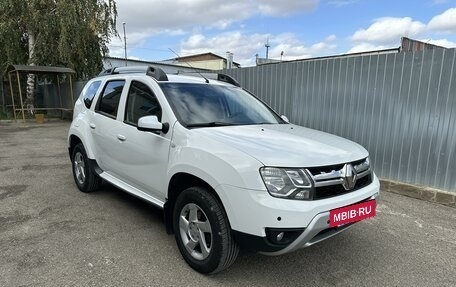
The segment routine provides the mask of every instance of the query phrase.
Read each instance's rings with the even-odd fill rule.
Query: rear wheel
[[[177,244],[181,253],[185,260],[192,268],[201,273],[217,273],[229,267],[235,260],[239,252],[239,248],[232,236],[228,220],[224,210],[220,202],[215,196],[205,189],[200,187],[193,187],[187,189],[181,193],[177,199],[174,210],[173,219],[173,225]]]
[[[80,143],[73,148],[72,155],[72,166],[73,174],[75,182],[81,192],[91,192],[99,189],[102,180],[96,173],[88,158],[83,145]]]

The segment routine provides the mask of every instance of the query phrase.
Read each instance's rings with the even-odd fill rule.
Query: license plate
[[[335,227],[363,220],[369,218],[376,216],[376,204],[375,200],[372,200],[364,202],[336,209],[330,211],[330,227]]]

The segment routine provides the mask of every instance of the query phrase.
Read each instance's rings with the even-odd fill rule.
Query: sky
[[[266,53],[265,42],[269,42],[269,58],[280,59],[283,50],[283,60],[290,60],[400,47],[400,37],[404,36],[447,47],[456,47],[456,0],[256,0],[117,0],[118,17],[117,22],[118,37],[113,37],[110,44],[110,56],[124,57],[123,22],[125,22],[128,58],[150,61],[157,61],[194,54],[209,52],[225,57],[227,51],[234,53],[234,61],[245,67],[255,65],[255,54],[264,58]]]

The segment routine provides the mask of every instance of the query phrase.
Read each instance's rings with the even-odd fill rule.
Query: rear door
[[[119,164],[115,160],[115,155],[120,152],[119,139],[119,130],[122,124],[118,119],[119,104],[123,93],[126,81],[123,79],[115,79],[106,82],[96,104],[94,113],[89,124],[92,132],[95,148],[97,162],[100,167],[105,171],[112,173],[114,172],[114,167]]]

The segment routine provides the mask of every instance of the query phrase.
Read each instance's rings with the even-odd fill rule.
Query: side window
[[[115,80],[113,81],[109,81],[104,88],[102,95],[99,100],[96,111],[100,112],[106,115],[114,118],[116,117],[120,99],[125,82],[124,80]]]
[[[154,94],[148,86],[140,82],[132,81],[129,91],[127,101],[125,115],[125,122],[136,126],[140,117],[153,115],[157,116],[158,120],[161,121],[162,111],[158,101]]]
[[[87,108],[90,108],[93,100],[99,87],[100,87],[101,81],[94,81],[89,85],[84,93],[83,98],[84,103]]]

